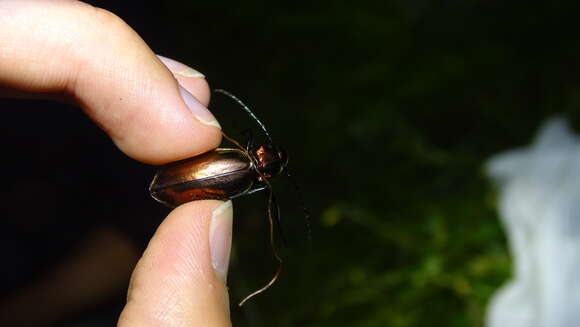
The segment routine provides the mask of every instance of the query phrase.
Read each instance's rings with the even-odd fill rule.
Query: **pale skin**
[[[221,143],[221,132],[218,124],[206,108],[209,103],[210,89],[202,75],[184,65],[158,57],[134,31],[120,18],[109,12],[77,1],[0,0],[0,97],[44,98],[76,103],[97,124],[107,133],[118,148],[133,159],[150,164],[161,164],[187,158],[213,149]],[[195,201],[178,207],[169,214],[155,234],[132,274],[126,305],[119,319],[118,327],[176,326],[230,326],[228,298],[225,280],[231,235],[231,207],[219,201]],[[186,100],[181,89],[193,96]],[[35,306],[35,300],[30,298],[30,306]]]

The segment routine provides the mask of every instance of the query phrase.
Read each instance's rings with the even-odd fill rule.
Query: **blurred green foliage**
[[[229,89],[250,104],[269,127],[276,141],[289,151],[291,163],[312,213],[313,243],[306,242],[306,233],[295,195],[281,181],[276,184],[291,242],[283,251],[286,263],[281,280],[270,290],[239,309],[232,305],[235,326],[394,326],[483,326],[486,305],[493,293],[510,277],[510,259],[495,208],[493,191],[486,180],[483,167],[485,160],[495,153],[528,143],[542,120],[555,113],[562,113],[577,122],[580,97],[578,23],[579,2],[545,2],[541,4],[495,1],[365,1],[303,2],[299,1],[222,3],[181,1],[166,7],[183,38],[173,46],[180,59],[204,72],[212,86]],[[232,301],[237,301],[268,280],[275,268],[267,240],[262,198],[254,197],[237,201],[237,220],[233,266],[230,275]]]

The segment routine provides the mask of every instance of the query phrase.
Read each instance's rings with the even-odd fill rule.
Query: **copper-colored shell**
[[[205,199],[229,199],[248,192],[252,187],[256,178],[251,159],[243,151],[235,149],[218,149],[198,156],[173,163],[161,167],[155,176],[149,188],[152,197],[158,201],[172,207],[194,200]]]

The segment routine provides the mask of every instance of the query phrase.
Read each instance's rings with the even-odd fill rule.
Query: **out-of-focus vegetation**
[[[501,1],[416,1],[260,2],[220,3],[183,1],[170,3],[176,30],[185,31],[173,46],[180,59],[204,71],[212,86],[227,88],[248,102],[267,124],[278,143],[286,147],[303,193],[312,211],[313,243],[295,241],[307,238],[295,196],[280,180],[278,196],[283,199],[282,215],[290,232],[290,245],[283,250],[287,262],[281,280],[271,290],[232,312],[235,326],[482,326],[489,297],[510,277],[510,257],[495,209],[493,191],[485,177],[483,164],[492,154],[528,143],[542,120],[553,113],[563,113],[576,120],[580,103],[580,48],[577,19],[580,5],[509,3]],[[234,256],[230,280],[232,301],[236,301],[266,281],[276,266],[268,248],[261,196],[238,201]]]
[[[363,1],[204,2],[188,0],[159,3],[152,9],[171,14],[162,22],[175,32],[170,37],[145,39],[154,49],[196,67],[205,74],[212,86],[228,89],[246,101],[266,123],[277,142],[287,149],[304,197],[311,211],[313,242],[309,244],[297,198],[283,180],[275,182],[290,243],[283,251],[286,262],[282,278],[272,289],[232,312],[235,326],[393,326],[482,326],[489,296],[510,277],[510,259],[495,209],[493,191],[485,177],[483,164],[492,154],[528,143],[543,118],[560,112],[577,121],[580,103],[580,48],[577,19],[580,3],[553,2],[539,4],[496,1]],[[268,280],[275,268],[267,240],[262,197],[256,196],[236,201],[237,224],[229,289],[234,303]],[[148,22],[119,11],[143,36],[159,27],[160,21]],[[219,118],[226,125],[231,116],[221,113]]]

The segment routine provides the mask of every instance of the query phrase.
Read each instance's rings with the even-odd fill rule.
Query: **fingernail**
[[[205,78],[205,75],[194,69],[184,64],[169,58],[158,55],[158,57],[172,73],[185,77],[192,78]]]
[[[232,203],[230,200],[220,205],[212,212],[212,216],[210,224],[210,230],[209,237],[211,258],[213,267],[218,276],[226,282],[229,263],[232,235],[233,214]]]
[[[204,106],[192,95],[184,88],[181,86],[179,86],[179,90],[184,102],[197,119],[199,121],[203,124],[216,127],[220,129],[222,128],[211,112]]]

